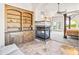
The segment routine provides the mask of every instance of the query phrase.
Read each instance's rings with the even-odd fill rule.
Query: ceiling
[[[47,12],[51,15],[52,15],[56,14],[58,7],[57,3],[32,3],[32,7],[39,10],[47,10]],[[79,3],[60,3],[60,8],[59,6],[60,10],[61,11],[65,11],[66,10],[68,12],[76,10],[79,10]]]

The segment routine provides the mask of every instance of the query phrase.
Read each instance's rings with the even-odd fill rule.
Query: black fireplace
[[[49,39],[50,37],[50,26],[36,26],[36,38],[41,38],[43,40]]]

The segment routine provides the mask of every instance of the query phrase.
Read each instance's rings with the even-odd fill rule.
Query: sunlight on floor
[[[58,33],[54,32],[56,33],[53,32],[51,40],[49,40],[45,41],[47,42],[36,39],[33,41],[28,43],[22,44],[19,45],[19,49],[20,48],[23,53],[24,51],[24,54],[29,55],[78,55],[78,47],[77,43],[79,40],[68,39],[64,39],[61,33],[60,32]],[[74,44],[75,44],[75,45],[74,46]]]

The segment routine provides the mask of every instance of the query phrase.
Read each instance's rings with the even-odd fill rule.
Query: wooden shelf
[[[21,23],[19,22],[12,22],[13,23]],[[7,23],[11,23],[11,22],[7,22]]]
[[[5,7],[6,17],[6,23],[7,27],[6,28],[9,32],[11,28],[12,32],[14,30],[15,31],[17,31],[17,28],[19,28],[18,31],[21,31],[29,29],[28,30],[31,28],[32,28],[32,19],[33,15],[32,17],[32,12],[25,10],[24,10],[20,8],[15,7],[7,5],[5,5],[6,9]],[[13,27],[13,30],[12,29]],[[26,28],[27,28],[27,29],[26,29]]]
[[[12,19],[21,20],[18,18],[7,17],[7,19]]]
[[[23,16],[23,17],[27,18],[25,17],[30,18],[31,18],[31,16]]]
[[[7,13],[7,15],[10,15],[19,16],[21,15],[15,14]]]
[[[6,27],[9,28],[21,28],[19,27]]]

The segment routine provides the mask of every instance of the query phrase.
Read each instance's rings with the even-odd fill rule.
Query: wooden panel
[[[66,19],[67,21],[66,17],[67,19],[67,14],[64,14],[64,38],[67,38],[66,33]]]
[[[13,43],[13,37],[12,39],[10,33],[5,33],[5,45],[8,45]]]
[[[69,36],[79,36],[79,30],[77,29],[67,29],[66,31],[66,35]]]
[[[22,30],[31,30],[32,24],[32,14],[31,14],[26,11],[27,12],[23,12],[22,17]]]
[[[14,43],[17,44],[19,44],[23,42],[23,33],[22,32],[18,32],[16,33],[8,33],[4,36],[7,36],[5,37],[6,39],[5,44],[6,42],[6,45]]]
[[[20,31],[20,27],[21,17],[21,12],[17,10],[18,9],[7,5],[5,5],[5,9],[6,19],[6,31]]]
[[[27,42],[34,40],[34,35],[33,31],[26,31],[28,32],[23,32],[23,41],[24,43]]]
[[[6,45],[13,44],[14,43],[18,45],[18,44],[23,43],[29,42],[33,40],[34,40],[34,32],[32,31],[26,31],[22,32],[18,32],[10,33],[6,33],[5,38],[6,38],[5,43]]]
[[[33,27],[33,12],[31,11],[26,10],[12,6],[8,5],[5,5],[5,28],[6,26],[5,33],[6,31],[5,36],[5,41],[6,45],[14,43],[17,44],[28,42],[33,40],[34,39],[33,35],[34,37],[33,33],[34,34],[32,29]],[[27,30],[29,31],[24,31]]]
[[[19,8],[8,5],[5,5],[5,12],[6,16],[5,14],[6,20],[6,32],[10,31],[19,31],[28,30],[32,30],[33,24],[33,20],[32,22],[33,18],[33,14],[32,16],[33,12],[29,11]],[[12,30],[12,29],[13,29],[14,30]]]

